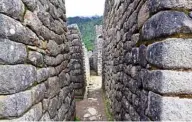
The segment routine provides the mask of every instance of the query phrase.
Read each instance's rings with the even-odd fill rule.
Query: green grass
[[[75,117],[74,121],[81,121],[80,118],[76,117]]]

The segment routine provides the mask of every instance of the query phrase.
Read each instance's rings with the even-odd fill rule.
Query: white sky
[[[66,4],[66,11],[67,17],[82,16],[90,16],[99,15],[103,15],[104,10],[104,6],[105,0],[65,0]]]

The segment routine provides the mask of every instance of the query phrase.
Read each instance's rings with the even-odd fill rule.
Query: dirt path
[[[76,116],[82,121],[107,121],[107,118],[105,112],[105,108],[102,91],[101,86],[102,88],[102,78],[99,76],[91,76],[90,80],[88,84],[88,97],[86,99],[79,101],[76,102]]]

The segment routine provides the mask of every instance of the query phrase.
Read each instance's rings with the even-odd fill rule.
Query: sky
[[[104,6],[105,0],[65,0],[66,6],[66,11],[67,17],[82,16],[88,16],[103,15],[104,10]]]

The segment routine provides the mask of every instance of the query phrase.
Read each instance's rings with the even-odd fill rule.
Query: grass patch
[[[75,117],[74,121],[81,121],[79,117]]]

